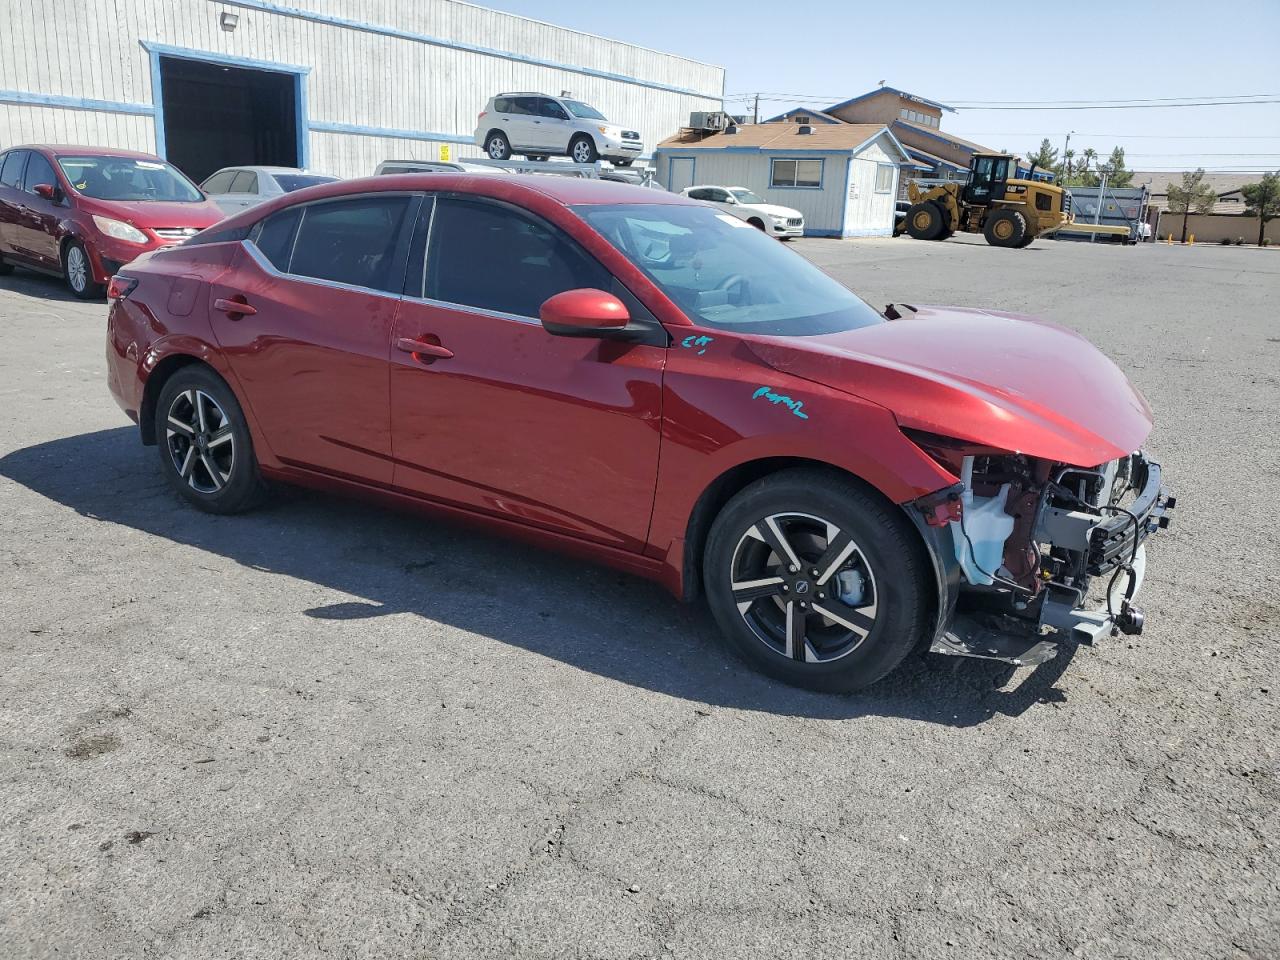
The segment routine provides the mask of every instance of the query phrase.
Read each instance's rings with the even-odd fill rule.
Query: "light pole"
[[[1108,177],[1111,172],[1111,166],[1104,164],[1099,164],[1097,168],[1100,175],[1100,184],[1095,211],[1094,220],[1095,225],[1099,224],[1105,195]],[[1096,234],[1090,233],[1089,242],[1092,243],[1096,240]]]
[[[1068,156],[1070,138],[1076,132],[1073,130],[1067,133],[1062,154],[1062,158],[1064,173],[1063,182],[1065,183],[1069,179],[1070,175]]]

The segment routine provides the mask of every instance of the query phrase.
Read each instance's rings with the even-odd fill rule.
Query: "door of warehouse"
[[[299,73],[250,68],[227,63],[160,54],[158,61],[160,115],[158,119],[162,155],[198,183],[215,171],[226,166],[269,165],[303,167]]]
[[[672,157],[669,162],[669,174],[667,188],[670,192],[678,193],[685,189],[694,185],[693,175],[694,177],[695,158],[686,158]]]

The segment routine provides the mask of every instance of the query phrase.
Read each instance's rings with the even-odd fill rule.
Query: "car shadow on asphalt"
[[[286,490],[256,512],[234,517],[209,516],[190,507],[171,490],[160,473],[154,448],[141,447],[135,427],[124,427],[73,436],[13,451],[0,459],[0,474],[86,517],[114,523],[229,558],[249,569],[297,578],[358,598],[296,611],[297,616],[325,620],[354,620],[408,613],[537,653],[581,670],[688,701],[784,715],[836,720],[879,714],[966,728],[1000,715],[1017,716],[1038,704],[1063,702],[1066,696],[1054,686],[1071,659],[1069,652],[1015,679],[1013,667],[990,662],[928,655],[912,656],[890,676],[856,695],[817,694],[788,687],[757,674],[726,651],[704,606],[681,604],[653,583],[462,526],[328,495]]]
[[[4,277],[0,282],[10,292],[45,300],[67,302],[81,302],[70,291],[63,279],[43,273],[31,271],[15,266],[14,272]]]

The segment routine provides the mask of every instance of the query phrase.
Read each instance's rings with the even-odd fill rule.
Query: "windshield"
[[[287,193],[308,187],[326,183],[335,182],[337,178],[317,175],[274,174],[274,179],[283,191]]]
[[[757,204],[765,202],[760,197],[749,190],[742,188],[736,188],[729,191],[741,204]]]
[[[742,220],[702,205],[637,204],[633,205],[576,205],[573,210],[646,274],[693,322],[724,330],[763,335],[804,336],[843,331],[885,322],[879,313],[804,258]]]
[[[574,116],[583,119],[589,119],[605,121],[606,119],[602,114],[590,106],[582,102],[573,100],[563,100],[562,103]]]
[[[121,201],[146,201],[199,202],[206,199],[196,186],[174,167],[165,162],[123,157],[58,157],[59,166],[77,192],[90,198]]]

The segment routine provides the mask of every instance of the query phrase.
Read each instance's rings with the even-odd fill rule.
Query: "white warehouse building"
[[[853,124],[809,125],[768,123],[736,126],[714,133],[688,129],[660,144],[654,160],[658,182],[675,193],[691,186],[745,187],[772,204],[793,208],[803,215],[806,236],[841,237],[891,236],[901,166],[913,163],[889,128],[880,124]]]
[[[139,150],[164,156],[198,181],[221,166],[261,164],[302,167],[343,177],[367,175],[386,159],[445,159],[480,155],[471,142],[478,115],[493,94],[512,91],[563,92],[591,104],[614,122],[641,132],[647,158],[658,142],[687,124],[691,111],[722,109],[723,68],[451,0],[93,0],[7,0],[0,46],[0,149],[20,143],[63,143]]]

